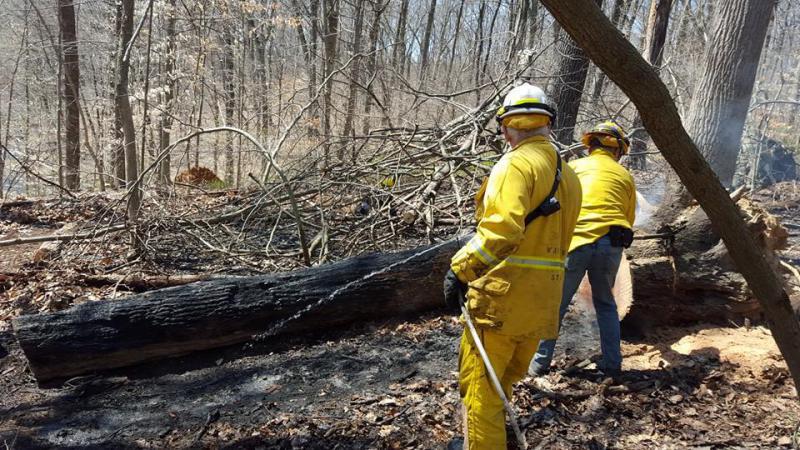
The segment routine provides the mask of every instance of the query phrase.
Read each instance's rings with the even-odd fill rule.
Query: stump
[[[725,323],[729,320],[740,320],[745,317],[760,318],[761,307],[748,288],[746,282],[734,265],[724,245],[714,230],[706,214],[699,206],[692,205],[680,211],[661,212],[660,217],[676,217],[668,223],[656,226],[650,232],[671,236],[663,239],[636,241],[628,252],[634,281],[634,305],[626,321],[651,325],[672,325],[701,322]],[[775,262],[774,269],[780,272],[774,252],[785,247],[789,233],[780,224],[777,218],[767,213],[749,200],[743,198],[738,203],[749,229],[758,239],[765,253]]]

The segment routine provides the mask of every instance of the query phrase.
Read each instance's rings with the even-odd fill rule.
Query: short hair
[[[516,140],[519,141],[535,136],[549,136],[550,130],[550,125],[546,125],[541,127],[533,129],[528,130],[524,130],[506,127],[507,132]]]

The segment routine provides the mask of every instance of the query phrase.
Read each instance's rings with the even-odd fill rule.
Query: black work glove
[[[461,313],[461,305],[465,302],[465,298],[467,287],[466,283],[463,283],[455,274],[451,268],[445,276],[443,284],[443,291],[447,307],[455,313]]]

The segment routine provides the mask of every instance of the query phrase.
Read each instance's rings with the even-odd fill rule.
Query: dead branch
[[[125,230],[128,227],[125,225],[117,225],[109,227],[95,230],[89,232],[64,235],[53,235],[39,236],[24,238],[16,238],[5,240],[0,240],[0,247],[12,246],[16,245],[45,242],[52,242],[56,241],[63,242],[92,239],[111,233]]]

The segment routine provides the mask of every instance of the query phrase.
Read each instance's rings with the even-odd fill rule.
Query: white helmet
[[[532,85],[528,83],[524,83],[510,90],[503,100],[503,104],[498,110],[496,114],[496,118],[499,123],[504,118],[512,115],[523,114],[538,114],[545,115],[551,118],[551,122],[555,120],[556,111],[549,103],[547,96],[541,88]]]

